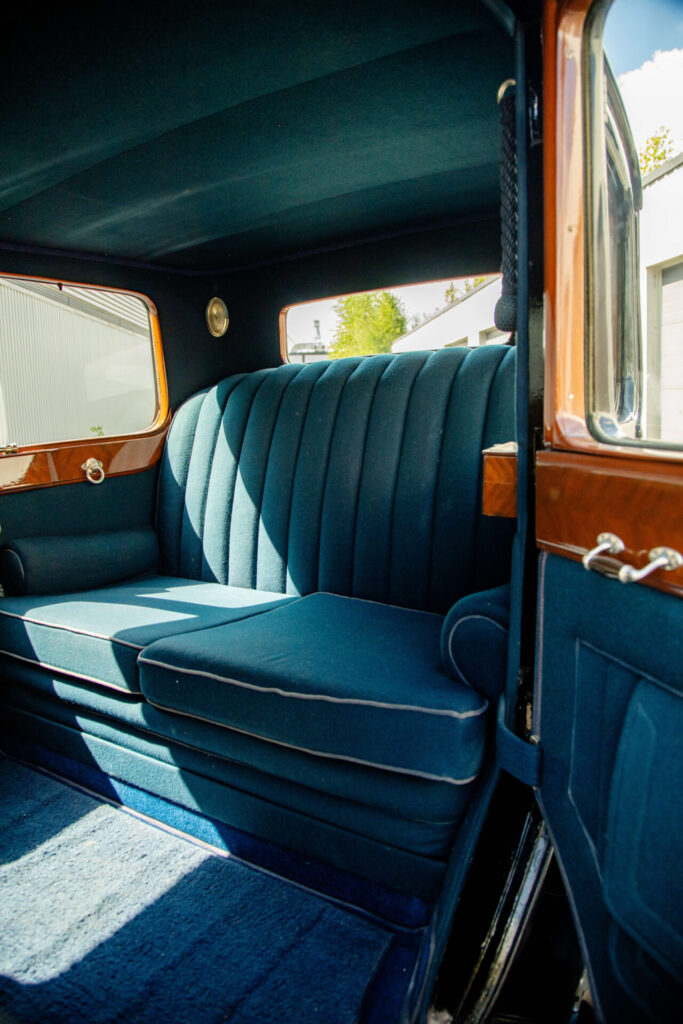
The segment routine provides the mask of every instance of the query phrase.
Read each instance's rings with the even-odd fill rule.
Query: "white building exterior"
[[[147,306],[136,296],[107,291],[38,281],[0,278],[0,445],[24,445],[133,433],[147,429],[156,415],[157,389]]]
[[[643,179],[643,206],[640,217],[641,289],[643,335],[645,340],[644,367],[646,375],[646,436],[654,438],[662,437],[668,441],[683,442],[683,152],[669,160]]]
[[[445,347],[462,346],[476,347],[483,344],[506,341],[509,335],[497,330],[494,323],[494,309],[501,294],[502,280],[501,275],[496,275],[433,315],[413,330],[403,335],[392,344],[392,352],[433,350]]]

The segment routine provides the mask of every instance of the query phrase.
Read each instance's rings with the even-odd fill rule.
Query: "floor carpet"
[[[0,1021],[22,1024],[192,1024],[276,1022],[351,1024],[358,1019],[363,998],[396,936],[391,927],[168,831],[21,764],[0,758]]]

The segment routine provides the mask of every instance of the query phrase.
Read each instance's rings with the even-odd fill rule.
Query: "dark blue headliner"
[[[296,2],[135,4],[125,0],[115,5],[79,4],[55,6],[49,14],[31,2],[9,14],[2,36],[3,124],[0,134],[0,240],[189,268],[233,266],[344,243],[385,232],[496,215],[498,204],[498,121],[495,91],[512,70],[512,41],[487,9],[465,2],[381,0],[341,5],[301,0]]]

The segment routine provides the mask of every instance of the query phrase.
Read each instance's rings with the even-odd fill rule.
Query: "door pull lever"
[[[624,550],[624,542],[617,535],[610,532],[601,532],[597,538],[597,544],[593,549],[583,556],[582,563],[585,569],[589,570],[593,567],[592,564],[595,558],[602,554],[617,554]]]
[[[618,578],[623,583],[638,582],[659,569],[670,571],[683,567],[683,556],[674,549],[666,547],[655,547],[649,553],[649,562],[639,570],[630,565],[623,565],[619,571]]]

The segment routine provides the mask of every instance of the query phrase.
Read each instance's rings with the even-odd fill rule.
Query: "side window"
[[[501,276],[493,275],[432,282],[348,295],[290,306],[283,310],[280,317],[282,354],[285,361],[301,364],[324,359],[389,352],[402,352],[507,342],[508,336],[496,330],[494,323],[494,310],[501,293]]]
[[[588,291],[587,320],[589,347],[586,369],[587,421],[592,434],[601,442],[674,448],[683,444],[683,152],[683,125],[668,95],[683,91],[683,65],[669,39],[654,40],[647,4],[636,8],[623,0],[599,6],[590,31],[588,89],[589,123],[586,214]],[[638,38],[655,52],[636,47],[625,70],[621,40]],[[633,25],[638,12],[650,25]],[[661,123],[672,117],[672,128]]]
[[[135,294],[48,281],[0,276],[0,444],[5,450],[61,442],[136,434],[151,430],[163,415],[161,395],[163,390],[161,361],[155,313],[152,304]]]

